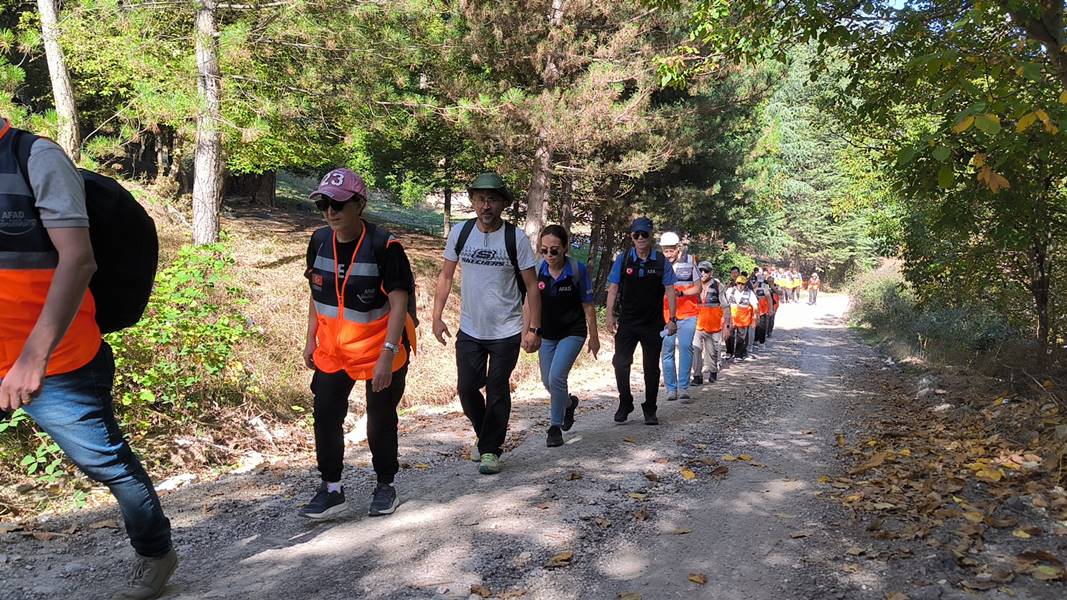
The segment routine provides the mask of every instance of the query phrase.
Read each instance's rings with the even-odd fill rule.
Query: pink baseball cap
[[[337,168],[326,174],[321,181],[318,188],[308,196],[313,201],[319,196],[324,196],[339,202],[346,202],[357,196],[363,199],[367,199],[367,187],[365,181],[354,172],[346,168]]]

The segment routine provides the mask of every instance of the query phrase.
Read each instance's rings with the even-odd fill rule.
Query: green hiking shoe
[[[498,455],[491,453],[485,453],[481,455],[481,462],[479,468],[479,472],[482,474],[496,474],[500,472],[502,467]]]
[[[151,558],[138,555],[132,575],[125,588],[117,592],[112,596],[112,600],[148,600],[157,598],[162,594],[167,583],[177,566],[177,556],[173,548],[161,558]]]

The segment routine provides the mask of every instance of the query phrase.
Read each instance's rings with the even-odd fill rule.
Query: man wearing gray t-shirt
[[[503,221],[502,212],[513,197],[501,178],[494,173],[482,173],[468,189],[477,216],[472,222],[453,228],[445,246],[442,269],[437,282],[433,313],[433,334],[444,345],[446,336],[452,336],[441,317],[451,290],[457,266],[462,263],[460,328],[456,340],[458,392],[463,409],[478,437],[478,449],[481,460],[479,471],[483,474],[496,474],[501,468],[499,460],[506,435],[511,406],[509,378],[517,363],[520,347],[529,353],[536,352],[540,346],[540,300],[534,268],[536,263],[530,242],[521,230]],[[529,325],[524,316],[520,277],[527,293]],[[514,263],[508,248],[514,246]]]
[[[95,320],[96,302],[88,285],[97,268],[90,235],[87,202],[82,176],[62,149],[47,139],[35,139],[0,118],[0,315],[0,413],[21,409],[60,446],[69,459],[91,479],[108,486],[118,503],[129,539],[138,556],[131,576],[111,598],[118,600],[147,600],[160,596],[177,565],[170,525],[151,480],[121,431],[113,409],[112,386],[115,373],[114,357]],[[24,143],[30,143],[29,156],[23,156]]]

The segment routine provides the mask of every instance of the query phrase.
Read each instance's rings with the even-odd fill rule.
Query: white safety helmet
[[[667,231],[662,234],[659,242],[661,246],[675,246],[679,245],[680,241],[679,237],[676,233]]]

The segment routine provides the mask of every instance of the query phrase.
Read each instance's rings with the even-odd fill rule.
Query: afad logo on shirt
[[[538,289],[540,290],[544,290],[546,286],[544,282],[543,281],[538,283]]]
[[[628,267],[626,270],[626,274],[628,275],[632,275],[634,271],[635,270],[631,267]]]

